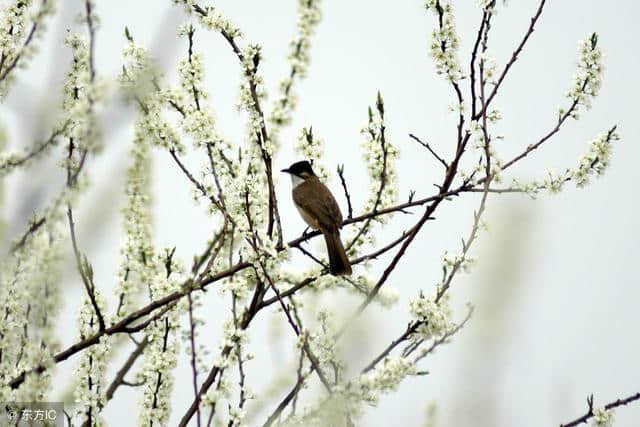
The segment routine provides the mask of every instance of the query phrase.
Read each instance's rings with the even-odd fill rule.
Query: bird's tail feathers
[[[339,231],[330,232],[328,231],[323,232],[325,239],[329,259],[331,275],[352,275],[352,269],[344,248],[341,241]]]

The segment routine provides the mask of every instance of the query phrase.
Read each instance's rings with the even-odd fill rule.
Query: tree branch
[[[560,427],[573,427],[586,422],[591,418],[595,416],[594,410],[593,394],[587,398],[587,403],[588,409],[586,413],[582,416],[576,419],[565,424],[561,424]],[[625,398],[619,399],[613,402],[607,404],[603,407],[607,411],[621,406],[626,405],[635,401],[640,400],[640,392]]]

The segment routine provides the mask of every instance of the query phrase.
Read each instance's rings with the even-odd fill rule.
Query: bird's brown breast
[[[312,177],[295,187],[292,192],[293,199],[302,217],[309,226],[315,229],[319,229],[329,231],[336,231],[341,227],[343,218],[337,202],[327,187],[315,177]]]

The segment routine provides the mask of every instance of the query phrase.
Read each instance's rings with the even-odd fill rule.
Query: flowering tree
[[[113,291],[94,280],[93,267],[76,236],[74,210],[79,197],[91,190],[86,167],[101,152],[102,138],[97,112],[108,102],[105,78],[96,71],[94,41],[100,25],[93,0],[84,0],[84,34],[70,34],[65,41],[73,55],[62,90],[62,110],[47,139],[37,142],[25,152],[1,151],[0,174],[6,176],[47,156],[61,155],[65,184],[11,244],[0,268],[0,300],[5,311],[0,327],[0,401],[44,401],[50,396],[52,372],[59,363],[75,363],[74,408],[68,411],[69,424],[105,425],[101,412],[122,386],[140,386],[141,408],[137,418],[140,425],[167,425],[171,410],[180,414],[180,424],[243,426],[250,401],[260,401],[265,415],[262,425],[354,425],[365,405],[375,405],[381,394],[392,392],[406,377],[424,374],[420,362],[455,335],[470,318],[473,310],[454,316],[449,305],[449,290],[460,272],[468,270],[473,260],[469,252],[484,226],[483,217],[491,194],[522,193],[534,198],[542,191],[559,192],[570,182],[581,188],[608,167],[611,144],[618,139],[615,125],[594,137],[582,158],[559,174],[549,172],[534,181],[504,176],[528,156],[551,140],[570,119],[577,120],[599,92],[603,67],[598,37],[595,32],[580,42],[577,71],[564,104],[547,130],[511,159],[503,160],[494,126],[503,116],[494,106],[503,83],[521,55],[543,13],[546,0],[542,0],[508,62],[499,66],[489,50],[492,23],[498,7],[495,0],[479,1],[480,22],[474,33],[473,49],[462,66],[453,8],[450,0],[426,0],[425,7],[435,20],[428,48],[437,70],[451,88],[457,121],[454,140],[439,143],[455,146],[453,158],[446,158],[420,136],[409,136],[427,151],[444,174],[434,194],[421,187],[401,201],[397,185],[397,147],[386,137],[385,104],[380,92],[369,109],[367,125],[362,129],[363,154],[372,187],[364,206],[353,206],[343,165],[337,168],[347,208],[343,237],[355,273],[349,277],[332,277],[323,254],[314,253],[304,245],[321,234],[315,230],[285,242],[276,191],[275,159],[280,148],[279,131],[290,124],[296,103],[296,83],[307,76],[313,33],[321,18],[320,0],[298,0],[297,33],[290,46],[289,68],[270,107],[260,72],[262,48],[243,39],[242,31],[217,8],[194,0],[173,0],[191,19],[177,30],[186,51],[177,65],[178,82],[167,81],[151,55],[125,27],[122,70],[118,78],[120,90],[137,111],[125,186],[126,204],[122,212],[123,233],[119,271]],[[374,354],[361,366],[350,366],[339,351],[342,337],[372,304],[393,305],[395,291],[388,285],[397,265],[441,205],[464,193],[479,193],[479,202],[459,248],[442,255],[442,280],[414,296],[408,308],[409,322],[396,324],[397,338]],[[150,199],[150,150],[158,150],[170,157],[211,217],[209,238],[190,264],[176,258],[175,249],[154,247]],[[244,141],[229,141],[220,133],[204,81],[203,55],[194,35],[202,30],[220,34],[235,55],[242,74],[238,105],[247,123]],[[281,311],[281,319],[292,332],[291,345],[299,355],[297,366],[284,369],[289,391],[281,396],[251,391],[247,366],[254,357],[248,350],[249,333],[260,312],[275,309]],[[6,96],[22,67],[27,66],[54,10],[54,0],[18,0],[6,2],[0,26],[0,96]],[[85,291],[74,345],[60,349],[56,325],[64,249],[71,247],[78,277]],[[198,333],[206,322],[201,301],[203,292],[215,286],[229,306],[229,319],[222,325],[223,339],[214,350]],[[329,307],[309,322],[304,301],[330,289],[342,289],[360,300],[342,322]],[[188,358],[192,376],[192,403],[186,408],[172,406],[173,373],[182,350]],[[310,127],[302,129],[294,147],[300,158],[311,159],[320,178],[332,174],[323,161],[323,144]],[[415,225],[393,239],[379,243],[374,237],[399,211],[419,213]],[[613,408],[640,399],[640,394],[595,409],[590,397],[586,414],[566,426],[593,419],[599,426],[611,422]],[[113,378],[107,377],[107,367],[115,365],[114,350],[126,336],[131,337],[130,354]],[[367,268],[385,254],[391,255],[380,276],[373,276]],[[289,259],[296,250],[309,259],[312,267],[300,270]],[[187,150],[197,154],[202,164],[196,173],[183,161]],[[8,143],[0,133],[0,146]]]

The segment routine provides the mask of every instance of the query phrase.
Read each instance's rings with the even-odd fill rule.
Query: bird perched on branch
[[[350,275],[352,271],[351,266],[340,238],[340,229],[342,225],[343,217],[339,207],[331,192],[319,179],[315,174],[310,163],[306,160],[294,163],[288,168],[281,171],[290,174],[292,182],[292,197],[295,205],[303,219],[312,229],[319,230],[323,233],[327,248],[331,275]]]

